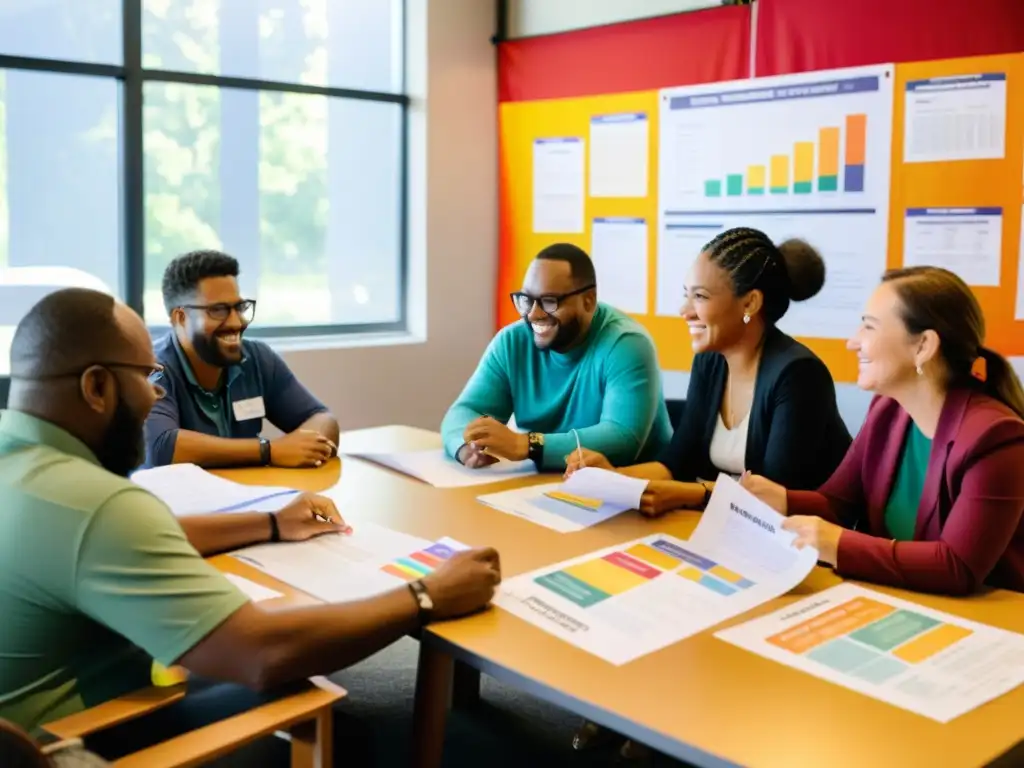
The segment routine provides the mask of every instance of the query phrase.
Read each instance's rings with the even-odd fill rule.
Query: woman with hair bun
[[[657,461],[618,469],[623,474],[650,480],[639,511],[651,517],[678,508],[704,508],[719,471],[739,477],[745,470],[764,476],[789,488],[815,489],[833,473],[850,445],[851,437],[838,412],[834,382],[826,366],[812,351],[775,327],[793,301],[802,301],[817,295],[825,281],[825,267],[822,258],[806,241],[790,239],[777,246],[761,230],[735,227],[718,235],[703,248],[689,274],[681,314],[687,321],[695,354],[684,412],[670,445]],[[582,466],[613,468],[603,455],[585,450],[566,456],[569,474]]]
[[[984,346],[984,316],[970,288],[952,272],[936,267],[916,267],[889,271],[866,306],[861,325],[848,345],[859,356],[858,386],[876,394],[862,428],[837,472],[817,491],[807,491],[755,475],[743,479],[744,486],[790,518],[783,525],[797,534],[796,546],[810,545],[842,576],[911,590],[964,596],[986,585],[1024,592],[1024,390],[1006,359]]]

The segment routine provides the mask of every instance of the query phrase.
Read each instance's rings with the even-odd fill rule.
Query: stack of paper
[[[577,531],[604,521],[625,511],[638,508],[648,481],[629,477],[608,470],[586,467],[575,472],[563,483],[532,486],[478,497],[480,502],[499,510],[563,533]]]
[[[371,597],[428,574],[455,552],[468,548],[464,544],[445,538],[435,543],[363,521],[351,535],[329,534],[299,543],[262,544],[237,551],[233,556],[306,593],[326,602],[339,603]]]
[[[700,524],[688,542],[659,533],[509,579],[500,588],[495,604],[552,634],[618,666],[687,637],[755,607],[796,587],[816,565],[817,553],[813,548],[796,549],[792,544],[794,536],[781,528],[782,517],[726,476],[721,475]]]
[[[176,464],[136,472],[131,476],[132,481],[146,489],[166,503],[177,516],[217,512],[256,511],[275,511],[288,503],[298,492],[289,488],[246,485],[232,482],[216,476],[192,464]]]
[[[370,461],[411,476],[438,488],[450,488],[489,484],[513,478],[532,475],[538,473],[532,461],[512,462],[503,459],[487,467],[470,469],[451,458],[441,449],[434,450],[381,453],[352,452],[345,455]]]

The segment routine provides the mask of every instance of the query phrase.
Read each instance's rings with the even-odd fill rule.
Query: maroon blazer
[[[909,414],[891,398],[877,397],[872,403],[865,422],[837,471],[818,491],[788,491],[788,514],[816,515],[847,528],[839,541],[837,570],[842,576],[919,591],[962,595],[971,593],[983,584],[1024,592],[1024,422],[1004,404],[974,390],[957,388],[947,394],[934,437],[913,542],[894,542],[889,536],[883,516],[899,468],[904,440],[911,421]]]

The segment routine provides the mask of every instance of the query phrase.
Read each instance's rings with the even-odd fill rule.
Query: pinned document
[[[578,470],[563,483],[532,486],[478,497],[478,501],[500,511],[517,516],[562,533],[573,532],[592,526],[631,509],[637,509],[648,481],[625,476],[615,472],[591,467],[585,467]]]

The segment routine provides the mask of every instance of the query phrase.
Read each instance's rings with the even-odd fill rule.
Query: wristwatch
[[[420,579],[409,583],[409,587],[419,606],[419,619],[421,624],[427,624],[431,619],[434,608],[434,603],[426,588]]]
[[[534,462],[539,469],[543,461],[544,445],[544,436],[542,433],[530,432],[528,435],[528,459]]]
[[[263,437],[259,437],[260,457],[261,464],[264,466],[269,466],[271,462],[271,445],[269,440]]]

